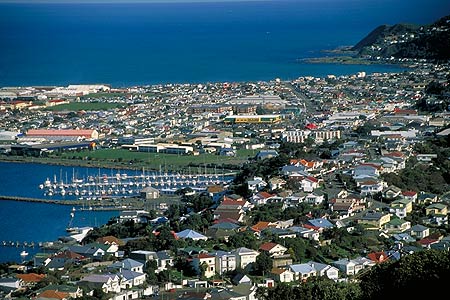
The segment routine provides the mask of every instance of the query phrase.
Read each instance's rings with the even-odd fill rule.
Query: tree
[[[264,276],[268,274],[272,268],[273,264],[273,260],[267,252],[264,251],[258,255],[255,262],[254,267],[254,271],[256,275],[259,275]]]
[[[244,232],[240,232],[233,235],[229,237],[228,244],[229,244],[231,248],[237,248],[242,247],[253,248],[257,240],[255,236],[252,232],[246,231]]]

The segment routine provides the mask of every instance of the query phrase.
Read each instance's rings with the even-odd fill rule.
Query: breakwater
[[[84,200],[68,200],[46,199],[35,198],[15,196],[0,195],[0,201],[3,200],[40,203],[51,204],[65,205],[74,207],[74,210],[80,211],[85,210],[101,210],[105,211],[110,210],[119,210],[142,209],[142,201],[138,199],[134,198],[122,199],[114,198],[116,199],[105,199],[102,201],[92,201],[88,202]]]

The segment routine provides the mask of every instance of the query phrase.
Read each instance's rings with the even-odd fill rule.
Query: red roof
[[[208,258],[212,258],[215,257],[206,253],[201,253],[197,255],[197,258],[202,259]]]
[[[416,110],[412,110],[404,109],[395,108],[394,111],[395,114],[404,115],[416,115],[418,114]]]
[[[417,192],[411,191],[405,191],[401,193],[405,196],[407,196],[411,197],[417,195]]]
[[[312,123],[310,123],[306,125],[305,128],[310,129],[317,129],[318,127],[318,126]]]
[[[405,157],[405,154],[399,151],[396,151],[392,152],[385,154],[385,156],[396,157]]]
[[[380,168],[381,170],[381,165],[379,165],[371,163],[362,163],[358,166],[370,166],[374,168],[379,170]]]
[[[263,244],[259,247],[259,250],[268,251],[269,251],[275,247],[277,246],[277,244],[272,242],[268,242]]]
[[[28,130],[26,135],[29,136],[77,136],[92,137],[94,130],[89,129],[87,130],[81,130],[67,129],[63,130],[41,129],[31,129],[29,130]]]
[[[44,274],[29,273],[27,274],[17,274],[16,277],[23,280],[25,282],[39,282],[43,279],[44,279],[46,275]]]
[[[267,192],[262,191],[264,192],[260,192],[259,191],[258,196],[260,196],[267,199],[268,198],[272,197],[273,195]]]
[[[373,261],[377,263],[380,263],[385,261],[388,260],[388,257],[386,253],[382,251],[380,252],[373,252],[368,254],[368,258]]]
[[[309,176],[305,178],[310,181],[315,182],[317,183],[318,181],[319,180],[313,177]]]
[[[44,291],[38,295],[39,298],[43,298],[58,299],[65,299],[69,297],[69,293],[65,292],[61,292],[56,290],[48,290]]]

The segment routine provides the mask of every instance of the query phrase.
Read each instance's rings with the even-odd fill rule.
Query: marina
[[[139,174],[132,174],[124,172],[114,172],[112,171],[108,174],[99,172],[95,175],[91,174],[80,178],[74,172],[69,180],[68,175],[66,171],[64,179],[61,172],[59,178],[55,173],[52,180],[48,177],[39,186],[43,196],[50,199],[95,200],[100,200],[108,198],[117,198],[138,197],[143,189],[149,187],[156,189],[162,194],[175,194],[178,190],[189,188],[195,191],[204,191],[208,186],[215,185],[225,185],[230,183],[234,177],[234,173],[201,173],[191,174],[190,172],[185,174],[181,173],[155,172],[146,172],[144,170]]]

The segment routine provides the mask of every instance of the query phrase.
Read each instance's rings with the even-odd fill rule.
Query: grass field
[[[71,103],[58,105],[56,106],[46,108],[46,110],[53,111],[79,111],[83,110],[87,111],[98,110],[105,110],[117,108],[122,106],[125,104],[116,103],[94,102],[73,102]]]
[[[213,154],[202,154],[197,156],[189,155],[183,155],[156,153],[147,153],[130,151],[125,149],[101,149],[92,151],[87,150],[79,152],[72,152],[62,153],[60,158],[65,159],[79,160],[95,162],[100,164],[113,162],[117,163],[135,165],[157,170],[161,169],[166,170],[176,170],[185,169],[189,167],[196,167],[200,168],[205,166],[215,168],[230,165],[238,166],[247,161],[256,154],[254,150],[238,150],[236,157],[221,156]]]

